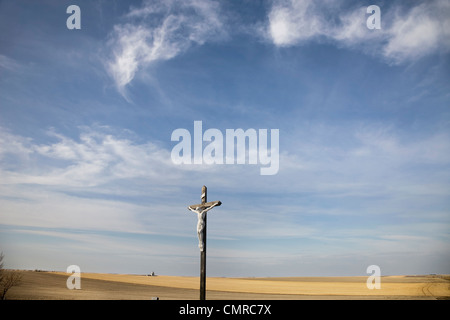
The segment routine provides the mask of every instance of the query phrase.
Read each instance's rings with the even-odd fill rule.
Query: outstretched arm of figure
[[[207,212],[216,206],[220,205],[218,203],[214,203],[212,206],[208,207],[200,212],[202,213],[202,214]]]
[[[209,202],[205,204],[192,205],[188,207],[189,210],[198,214],[199,213],[203,213],[208,211],[217,206],[221,206],[221,202],[219,201],[215,201],[213,202]]]

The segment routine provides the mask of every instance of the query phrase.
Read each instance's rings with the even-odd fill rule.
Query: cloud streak
[[[145,1],[141,7],[132,9],[125,17],[126,23],[115,25],[109,41],[109,46],[112,52],[112,58],[107,61],[106,66],[107,70],[114,80],[117,89],[123,96],[127,98],[126,86],[130,84],[138,72],[157,62],[171,59],[184,52],[193,45],[202,45],[207,41],[220,36],[224,34],[223,18],[220,14],[219,3],[214,1],[198,0],[181,1],[177,0],[169,1]]]
[[[419,59],[430,54],[450,51],[450,23],[447,18],[450,14],[450,4],[442,0],[434,0],[411,7],[394,4],[387,8],[381,7],[382,28],[378,30],[369,30],[366,26],[366,21],[369,16],[366,11],[367,7],[349,7],[341,3],[324,2],[319,3],[311,0],[274,0],[267,14],[266,28],[262,31],[265,38],[278,47],[288,47],[302,45],[312,41],[330,41],[339,46],[361,50],[368,54],[380,56],[389,63],[398,64]],[[158,63],[172,59],[184,53],[193,46],[223,38],[234,28],[236,32],[244,26],[228,26],[226,16],[219,3],[214,1],[199,0],[179,1],[144,1],[140,7],[134,7],[122,18],[123,22],[114,26],[107,42],[108,58],[105,62],[105,67],[119,93],[127,100],[131,101],[127,89],[139,73]]]
[[[415,7],[411,8],[404,13],[398,9],[393,17],[390,28],[387,31],[387,43],[382,48],[382,54],[386,57],[396,62],[415,60],[424,56],[437,52],[446,52],[450,51],[450,22],[448,18],[450,15],[450,4],[448,1],[436,0],[425,2]]]
[[[2,222],[14,225],[21,221],[41,226],[51,223],[53,214],[60,218],[65,210],[67,217],[75,216],[78,209],[87,219],[75,220],[54,219],[55,227],[68,227],[73,224],[80,228],[92,226],[89,216],[95,212],[99,222],[109,214],[109,224],[120,227],[121,216],[128,221],[144,221],[149,225],[167,222],[167,217],[161,219],[157,215],[174,211],[184,213],[185,201],[195,201],[191,198],[171,200],[169,207],[165,202],[169,195],[180,194],[180,188],[192,188],[192,181],[207,180],[210,185],[220,186],[220,192],[229,206],[222,208],[234,219],[224,219],[223,226],[228,225],[232,236],[238,236],[242,230],[231,225],[237,221],[242,221],[242,225],[253,223],[252,235],[270,234],[274,238],[303,234],[309,227],[287,225],[285,220],[301,211],[308,214],[337,216],[386,213],[392,210],[398,215],[419,212],[426,207],[442,216],[440,204],[449,192],[444,169],[450,162],[450,147],[448,134],[440,133],[412,141],[404,141],[390,129],[382,126],[351,128],[331,129],[334,135],[352,137],[352,142],[344,146],[327,144],[329,132],[315,132],[316,141],[287,141],[291,144],[280,155],[280,172],[267,183],[267,177],[260,177],[256,166],[244,165],[204,165],[178,166],[171,162],[170,151],[151,142],[139,143],[108,128],[82,128],[79,139],[73,139],[49,130],[49,134],[57,141],[44,144],[35,143],[31,139],[3,132],[0,153],[1,194],[4,208],[10,208]],[[240,196],[233,196],[238,192],[274,195],[273,190],[283,190],[289,184],[287,196],[290,200],[289,205],[262,200],[252,206]],[[43,216],[23,215],[32,211],[33,204],[40,203]],[[304,201],[312,197],[329,204],[325,207]],[[269,217],[278,221],[271,223],[272,229],[264,231],[262,227]],[[246,214],[244,218],[230,208],[237,204]],[[142,215],[147,209],[156,220],[143,219]],[[307,132],[296,132],[295,137],[311,134]],[[406,206],[402,204],[405,199],[414,206]],[[161,224],[159,230],[169,230]],[[77,204],[79,198],[84,199],[82,204]],[[48,202],[49,197],[59,200]],[[130,226],[130,230],[142,230]],[[353,205],[342,205],[342,201]],[[218,234],[226,236],[220,229]],[[175,222],[171,231],[177,228]],[[306,199],[301,194],[309,194]],[[370,204],[370,208],[360,209]]]
[[[450,13],[450,4],[446,1],[439,0],[429,1],[413,7],[395,5],[386,10],[381,7],[381,20],[382,28],[378,30],[369,30],[366,26],[366,21],[369,16],[366,12],[366,7],[361,7],[345,10],[336,6],[336,4],[298,0],[275,0],[268,14],[266,36],[273,44],[279,47],[288,47],[301,45],[309,41],[331,40],[344,47],[362,47],[364,51],[380,55],[388,61],[394,63],[401,63],[415,60],[436,52],[450,52],[450,31],[448,17]]]
[[[170,161],[170,153],[152,143],[137,144],[131,140],[107,133],[107,128],[95,129],[84,127],[78,141],[52,131],[48,132],[49,136],[58,141],[52,143],[42,144],[35,143],[30,139],[11,134],[3,130],[2,141],[2,147],[0,151],[0,156],[12,155],[25,162],[29,166],[21,166],[35,169],[12,171],[3,171],[3,183],[35,183],[45,185],[58,185],[84,187],[101,185],[119,179],[130,179],[138,177],[145,178],[154,178],[158,174],[166,170],[169,177],[172,165]]]

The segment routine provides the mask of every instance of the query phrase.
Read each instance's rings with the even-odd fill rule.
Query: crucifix
[[[201,254],[200,279],[200,300],[205,300],[206,284],[206,229],[207,217],[206,213],[213,208],[222,204],[220,201],[207,202],[207,189],[205,185],[202,188],[201,200],[201,204],[190,205],[187,209],[198,214],[197,232],[199,241],[199,247]]]

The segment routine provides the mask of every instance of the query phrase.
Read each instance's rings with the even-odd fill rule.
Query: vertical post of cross
[[[196,213],[198,218],[197,229],[197,233],[199,240],[199,248],[201,253],[200,270],[200,300],[206,300],[206,232],[207,212],[217,206],[222,205],[221,201],[217,201],[207,202],[207,189],[205,185],[202,188],[201,200],[201,204],[197,204],[188,206],[189,210]]]
[[[201,253],[200,275],[200,300],[206,300],[206,238],[207,215],[205,212],[204,220],[203,237],[204,247]],[[203,185],[202,189],[201,200],[201,204],[205,204],[207,201],[207,187]]]

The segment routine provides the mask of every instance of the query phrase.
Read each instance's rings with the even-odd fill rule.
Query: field
[[[366,286],[367,277],[303,277],[281,278],[207,278],[207,299],[236,300],[278,300],[333,299],[347,300],[352,299],[450,299],[450,275],[428,275],[426,276],[381,276],[381,289],[369,290]],[[20,285],[12,287],[5,298],[10,299],[90,300],[103,299],[137,300],[150,299],[157,297],[162,300],[196,300],[199,296],[199,277],[154,276],[89,273],[81,273],[81,290],[68,290],[66,284],[69,274],[58,272],[17,271],[23,275]]]

